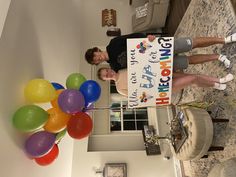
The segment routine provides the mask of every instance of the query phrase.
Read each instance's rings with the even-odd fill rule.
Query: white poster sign
[[[156,39],[151,43],[147,38],[129,39],[127,41],[127,54],[128,62],[127,60],[128,72],[128,107],[131,108],[168,105],[171,104],[172,77],[173,64],[173,37],[161,37]]]

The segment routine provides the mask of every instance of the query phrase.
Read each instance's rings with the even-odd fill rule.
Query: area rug
[[[226,90],[222,91],[207,88],[207,89],[192,87],[185,88],[178,102],[180,104],[199,101],[208,103],[207,110],[212,113],[213,118],[225,118],[229,119],[229,123],[220,123],[214,124],[214,132],[213,145],[218,146],[224,146],[224,151],[219,151],[209,152],[208,157],[200,160],[185,162],[184,165],[185,172],[187,176],[196,177],[206,177],[213,166],[218,163],[232,157],[236,157],[236,87],[236,43],[232,44],[226,45],[217,45],[199,49],[195,49],[186,55],[221,53],[226,55],[232,61],[232,68],[226,69],[221,63],[217,61],[204,64],[192,65],[184,72],[191,73],[197,73],[206,74],[212,76],[222,77],[231,72],[235,77],[234,81],[228,84]],[[214,36],[223,37],[236,32],[236,20],[234,8],[230,0],[192,0],[175,34],[175,38],[182,37]]]

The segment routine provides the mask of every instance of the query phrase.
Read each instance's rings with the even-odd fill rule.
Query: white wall
[[[11,0],[0,0],[0,13],[1,11],[0,16],[0,38],[2,33],[2,32],[5,21],[7,14],[8,10]]]
[[[145,151],[137,151],[135,152],[127,151],[103,152],[86,152],[87,140],[75,142],[74,149],[75,149],[74,154],[73,166],[72,177],[84,176],[89,177],[96,177],[95,173],[94,168],[103,168],[105,163],[114,162],[122,162],[127,163],[128,175],[127,177],[174,177],[173,164],[172,160],[167,161],[163,160],[162,156],[147,156]],[[99,175],[96,176],[99,177]],[[131,142],[126,142],[129,143]]]
[[[82,15],[81,18],[81,31],[83,35],[81,37],[82,43],[81,50],[80,71],[86,75],[87,76],[89,76],[91,71],[89,68],[90,67],[87,63],[84,58],[84,52],[89,48],[96,46],[106,46],[110,40],[110,38],[106,36],[106,32],[108,28],[107,26],[103,27],[102,26],[102,17],[101,17],[103,8],[104,9],[112,9],[116,10],[117,18],[117,27],[121,29],[122,34],[127,34],[132,32],[131,21],[132,12],[132,8],[129,4],[129,0],[85,0],[81,1],[81,7],[80,11]]]
[[[18,107],[23,105],[23,88],[28,80],[38,77],[42,77],[51,81],[59,82],[64,85],[66,77],[72,72],[78,71],[80,54],[80,23],[78,17],[78,10],[75,6],[73,1],[69,0],[12,0],[8,14],[0,41],[0,91],[0,133],[1,137],[0,164],[0,176],[9,177],[71,177],[73,146],[73,139],[67,136],[59,145],[60,153],[58,159],[51,165],[43,168],[27,158],[23,151],[23,144],[26,137],[14,129],[11,123],[11,116]]]

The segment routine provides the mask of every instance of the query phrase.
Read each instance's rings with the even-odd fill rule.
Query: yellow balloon
[[[40,103],[50,102],[51,100],[55,99],[56,95],[56,91],[50,82],[46,80],[42,79],[34,79],[30,81],[29,81],[25,88],[24,92],[25,94],[26,99],[31,102]]]
[[[68,122],[71,116],[71,115],[65,113],[59,110],[59,108],[52,108],[47,111],[49,115],[49,116],[48,120],[44,126],[44,129],[49,132],[53,133],[57,133],[61,131],[66,128]]]

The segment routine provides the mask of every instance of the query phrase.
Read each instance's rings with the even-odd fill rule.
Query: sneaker
[[[230,68],[230,63],[231,63],[229,59],[224,55],[220,55],[218,59],[219,61],[223,62],[226,68]]]
[[[234,76],[230,73],[228,74],[224,77],[219,79],[219,83],[221,83],[221,84],[229,82],[233,80],[234,78]]]
[[[228,44],[229,43],[236,42],[236,33],[235,33],[231,35],[226,37],[225,39],[225,43]]]
[[[226,88],[226,84],[216,83],[215,83],[213,87],[214,89],[221,90],[225,90]]]

